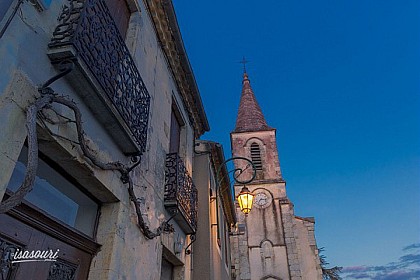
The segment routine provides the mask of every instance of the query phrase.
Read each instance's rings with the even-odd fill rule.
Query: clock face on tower
[[[263,190],[261,190],[257,192],[254,199],[254,206],[258,207],[259,208],[264,208],[268,207],[271,203],[272,197],[271,199],[271,194]]]

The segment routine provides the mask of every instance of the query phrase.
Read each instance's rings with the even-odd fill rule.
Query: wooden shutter
[[[170,136],[170,148],[169,152],[172,153],[178,153],[179,151],[180,136],[180,132],[181,126],[176,115],[174,111],[172,111],[171,116],[171,126],[170,131],[171,129]]]

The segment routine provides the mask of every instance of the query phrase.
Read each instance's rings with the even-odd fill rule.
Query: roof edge
[[[206,132],[210,130],[210,128],[199,91],[192,68],[187,55],[179,27],[173,5],[171,0],[145,0],[155,31],[160,42],[166,58],[179,91],[184,102],[191,122],[194,128],[195,135],[196,139]]]
[[[315,218],[313,217],[305,217],[295,216],[295,218],[300,220],[310,222],[315,224]]]
[[[239,131],[235,130],[231,131],[230,134],[236,134],[245,133],[249,133],[265,131],[272,131],[276,132],[278,130],[275,128],[270,128],[272,127],[264,129],[258,130],[237,130]]]

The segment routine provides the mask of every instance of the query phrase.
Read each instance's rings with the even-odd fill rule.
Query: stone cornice
[[[286,182],[283,178],[280,178],[276,179],[255,179],[251,182],[246,185],[270,185],[283,183],[286,184]],[[242,185],[240,184],[235,183],[235,187],[237,185]]]
[[[187,109],[190,121],[194,128],[195,136],[197,138],[210,129],[199,92],[191,66],[189,62],[178,25],[172,1],[168,0],[144,0],[147,6],[155,28],[157,35],[165,54],[171,70],[184,103]]]
[[[295,218],[300,220],[312,223],[315,223],[315,218],[313,217],[305,217],[295,216]]]

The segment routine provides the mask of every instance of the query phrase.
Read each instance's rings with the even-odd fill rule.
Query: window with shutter
[[[127,4],[126,0],[105,0],[105,2],[115,22],[115,23],[123,38],[125,38],[128,28],[130,16],[131,13]]]
[[[172,110],[171,117],[170,139],[170,148],[169,152],[172,153],[179,153],[180,139],[181,125],[179,120],[178,119],[174,110]]]

